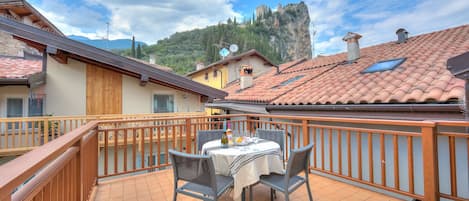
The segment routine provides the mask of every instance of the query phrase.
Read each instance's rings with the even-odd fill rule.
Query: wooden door
[[[86,111],[87,115],[115,114],[122,114],[122,74],[114,71],[92,65],[88,64],[86,70],[87,78],[86,80],[87,84],[86,91],[87,95],[86,102]]]

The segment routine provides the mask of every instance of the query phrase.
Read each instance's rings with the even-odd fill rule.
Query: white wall
[[[68,64],[60,64],[54,59],[48,56],[47,61],[47,77],[45,89],[46,96],[44,114],[51,114],[55,116],[72,115],[86,115],[86,64],[72,59],[68,59]]]
[[[4,87],[0,87],[0,117],[6,117],[7,113],[7,99],[10,98],[22,98],[23,100],[23,116],[28,116],[28,103],[29,89],[25,86],[6,86]]]
[[[153,94],[161,94],[174,95],[175,109],[174,107],[175,112],[192,112],[203,111],[203,103],[200,103],[199,99],[199,95],[194,94],[177,90],[167,87],[148,82],[145,86],[140,86],[140,80],[136,78],[125,75],[123,75],[123,79],[122,92],[123,96],[122,100],[123,104],[123,114],[149,113],[153,113]]]
[[[253,75],[256,76],[261,73],[271,69],[274,67],[264,65],[264,60],[260,59],[261,58],[254,56],[250,56],[252,57],[247,57],[242,59],[241,61],[230,63],[228,65],[228,70],[229,74],[228,79],[228,83],[233,81],[239,79],[240,73],[241,65],[249,65],[253,67]]]

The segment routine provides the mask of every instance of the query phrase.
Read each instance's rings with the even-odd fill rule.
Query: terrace
[[[172,174],[168,160],[168,148],[195,154],[195,139],[198,130],[207,130],[221,128],[229,124],[234,131],[253,134],[257,128],[270,129],[284,129],[288,134],[286,138],[286,150],[297,148],[311,142],[315,144],[310,162],[310,174],[313,197],[317,200],[384,200],[407,199],[432,200],[469,200],[468,168],[469,154],[469,136],[467,129],[469,122],[379,120],[363,119],[285,116],[247,114],[243,115],[208,116],[148,117],[143,116],[127,119],[85,119],[79,124],[61,123],[52,129],[61,129],[61,137],[55,138],[0,167],[0,200],[171,200]],[[31,137],[16,138],[14,134],[3,134],[1,144],[11,148],[13,142],[42,144],[40,139],[47,139],[49,135],[44,135],[44,128],[52,128],[47,126],[38,126]],[[254,200],[268,200],[268,192],[265,186],[257,185],[254,189]],[[10,128],[16,126],[34,125],[35,119],[23,119],[16,122],[9,122],[10,126],[3,124],[3,128]],[[293,200],[302,200],[306,196],[305,189],[301,188],[292,195]],[[228,193],[223,200],[232,200]],[[180,200],[192,200],[180,195]],[[286,151],[285,158],[289,157]]]

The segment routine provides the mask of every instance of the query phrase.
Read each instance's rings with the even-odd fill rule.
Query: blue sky
[[[159,40],[169,36],[173,33],[206,27],[235,16],[240,20],[245,16],[251,17],[257,5],[265,4],[274,9],[280,4],[296,3],[300,1],[288,0],[274,1],[262,0],[122,0],[27,0],[67,35],[79,35],[91,38],[106,38],[106,22],[110,22],[110,39],[129,38],[133,35],[139,40],[152,44]],[[304,3],[308,6],[311,22],[310,31],[316,33],[314,39],[315,54],[331,54],[344,51],[346,46],[341,39],[349,31],[356,32],[364,36],[360,41],[362,47],[395,40],[395,30],[402,27],[407,29],[411,36],[461,25],[469,23],[469,0],[415,0],[411,1],[393,0],[305,0]]]

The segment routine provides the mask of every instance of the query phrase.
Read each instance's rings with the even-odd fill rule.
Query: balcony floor
[[[126,177],[100,182],[96,191],[95,197],[95,201],[103,201],[107,200],[118,201],[168,201],[172,200],[173,186],[173,174],[171,170],[165,170],[152,173]],[[316,201],[369,201],[373,200],[386,201],[394,201],[398,199],[357,187],[321,176],[309,174],[313,199]],[[260,184],[254,186],[253,193],[254,200],[259,201],[266,201],[270,200],[269,196],[270,192],[268,188]],[[290,200],[299,200],[303,201],[308,199],[306,188],[303,186],[290,195]],[[197,200],[178,193],[178,201],[188,201]],[[220,200],[225,201],[231,201],[232,197],[228,191]],[[283,193],[277,193],[277,197],[276,201],[283,201]],[[249,198],[248,192],[246,197]]]

